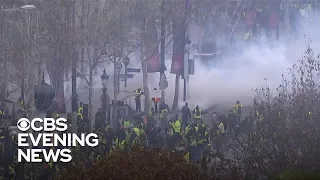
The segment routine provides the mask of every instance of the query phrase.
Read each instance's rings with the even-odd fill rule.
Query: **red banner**
[[[184,54],[180,54],[182,53],[175,55],[174,54],[172,58],[171,71],[172,74],[180,74],[180,76],[183,72],[184,64]]]
[[[175,25],[177,26],[173,27],[177,29],[173,31],[175,32],[179,32],[173,40],[173,47],[174,45],[173,52],[171,68],[171,73],[174,74],[182,75],[183,74],[184,64],[185,43],[186,39],[186,27]]]
[[[161,66],[160,59],[158,55],[158,54],[155,55],[151,57],[151,58],[147,60],[147,72],[150,73],[160,72]]]

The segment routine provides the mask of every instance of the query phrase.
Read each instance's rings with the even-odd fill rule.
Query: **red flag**
[[[158,55],[158,53],[155,53],[157,54],[151,57],[151,58],[147,60],[147,72],[149,73],[160,72],[161,66],[160,59]]]
[[[160,99],[161,98],[152,98],[152,99],[154,103],[158,103]]]
[[[171,68],[171,73],[174,74],[181,75],[183,74],[184,64],[185,43],[186,41],[186,26],[183,25],[181,26],[176,25],[174,32],[178,32],[178,33],[175,38],[174,36],[173,43],[173,47],[174,45],[173,52]]]

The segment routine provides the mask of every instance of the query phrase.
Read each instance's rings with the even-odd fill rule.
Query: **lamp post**
[[[120,92],[120,79],[121,81],[120,77],[121,77],[120,73],[122,69],[122,63],[117,63],[116,66],[117,72],[118,74],[117,83],[115,87],[117,86],[117,90],[119,94]]]
[[[125,89],[127,86],[127,68],[130,62],[130,58],[129,57],[125,57],[123,60],[123,63],[125,67]]]
[[[184,75],[183,73],[184,79],[183,77],[184,81],[183,98],[184,102],[186,102],[188,98],[189,90],[189,61],[190,49],[191,41],[190,41],[188,36],[187,35],[185,42],[186,40],[185,44],[185,48],[184,61]]]
[[[107,111],[107,88],[109,76],[106,73],[105,68],[102,75],[101,74],[101,78],[103,89],[102,87],[103,93],[102,109],[102,117],[101,117],[104,122],[106,121],[107,117],[106,115]]]

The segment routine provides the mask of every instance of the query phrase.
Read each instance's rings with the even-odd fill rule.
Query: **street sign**
[[[120,78],[125,78],[123,79],[129,78],[133,78],[133,74],[120,74]]]
[[[162,88],[167,89],[168,87],[168,81],[166,80],[164,80],[164,87]],[[159,82],[159,86],[161,89],[161,82]]]
[[[151,90],[150,94],[152,98],[161,98],[161,90]]]
[[[140,69],[132,68],[127,68],[127,72],[137,72],[137,73],[142,71]]]

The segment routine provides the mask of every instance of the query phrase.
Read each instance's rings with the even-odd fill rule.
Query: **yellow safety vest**
[[[233,109],[234,113],[238,113],[238,110],[244,106],[240,104],[235,104],[233,107]]]
[[[140,132],[139,128],[135,127],[134,129],[133,127],[133,130],[137,136],[138,137],[140,137]]]
[[[51,170],[53,166],[53,162],[49,162],[48,165],[49,163],[49,167]]]
[[[181,124],[179,120],[176,120],[173,125],[174,131],[180,133],[181,131]]]
[[[83,118],[82,114],[78,114],[78,116],[79,116],[82,121],[83,119]]]
[[[197,110],[195,108],[194,113],[194,118],[197,119],[201,119],[202,115],[202,113],[201,109]],[[198,115],[197,116],[197,114],[198,114]]]
[[[129,131],[125,131],[126,135],[125,139],[127,143],[128,142],[129,142],[131,135]]]
[[[128,120],[124,120],[123,123],[123,127],[125,128],[129,128],[130,124],[130,121]]]
[[[124,150],[125,148],[125,140],[122,140],[119,144],[119,148],[120,150]]]
[[[11,166],[9,166],[9,174],[16,175],[16,173],[13,167]]]
[[[0,110],[0,115],[3,115],[3,111]]]
[[[190,129],[190,125],[188,125],[187,127],[186,125],[185,131],[185,135],[187,135]]]
[[[78,114],[83,114],[83,108],[84,107],[80,106],[78,108]]]
[[[160,114],[160,119],[163,119],[165,115],[168,111],[167,109],[163,109],[161,113]]]
[[[191,146],[197,146],[197,142],[195,138],[192,138],[190,145]]]
[[[184,158],[186,161],[190,161],[190,153],[188,151],[184,156]]]

